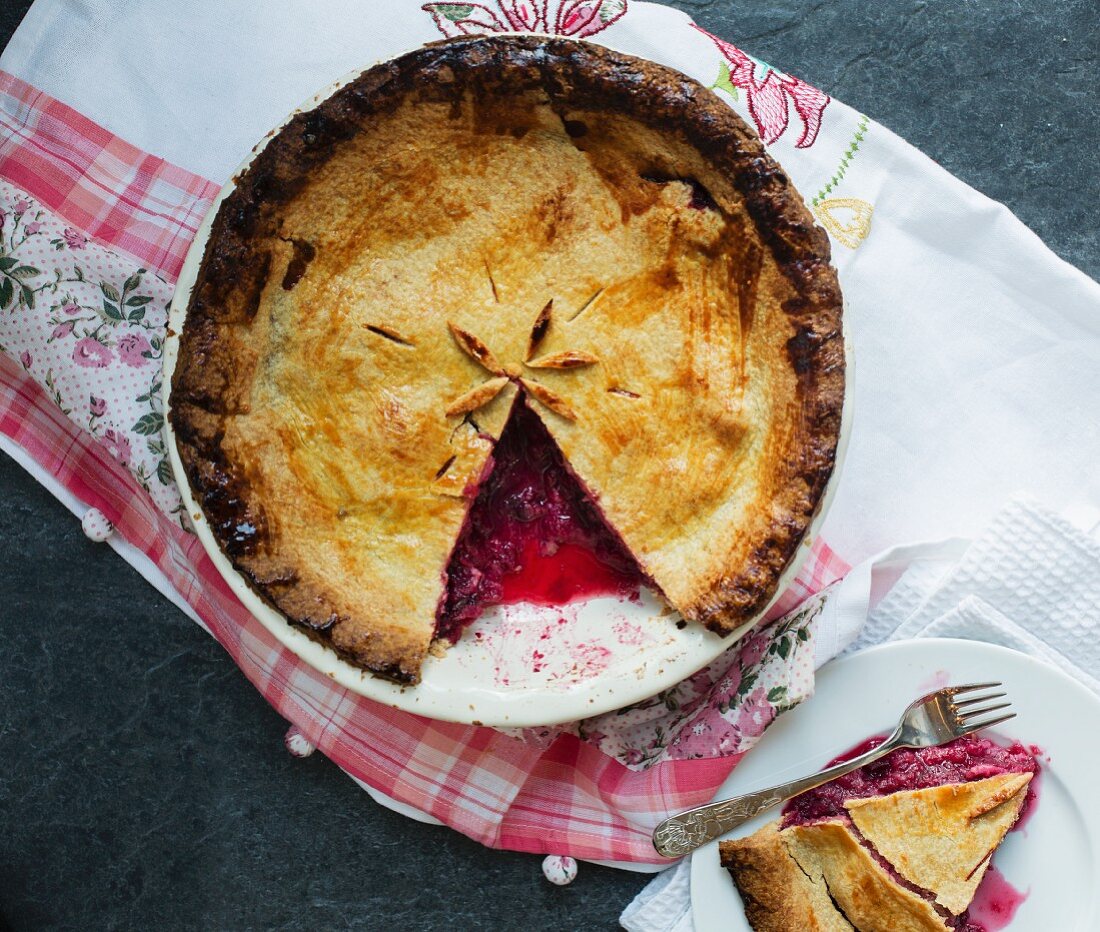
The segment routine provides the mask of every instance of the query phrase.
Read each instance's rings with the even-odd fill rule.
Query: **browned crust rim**
[[[329,159],[342,141],[370,128],[372,118],[391,111],[411,92],[427,99],[450,101],[467,91],[486,95],[541,89],[555,107],[608,109],[665,131],[677,131],[733,180],[761,237],[799,296],[783,306],[797,329],[787,348],[799,384],[802,441],[774,506],[771,532],[740,571],[716,580],[693,605],[677,606],[684,615],[726,635],[754,616],[769,602],[818,508],[834,465],[840,433],[845,373],[840,291],[827,240],[780,167],[767,155],[755,133],[711,91],[673,69],[581,41],[534,36],[467,37],[435,43],[366,71],[312,110],[295,115],[252,162],[218,210],[191,297],[172,383],[170,418],[189,483],[226,555],[255,591],[290,620],[330,646],[334,614],[301,613],[304,592],[291,593],[298,581],[262,579],[249,560],[266,539],[262,509],[251,500],[247,477],[226,460],[221,447],[224,419],[235,411],[230,368],[218,357],[219,327],[247,324],[255,313],[271,260],[266,243],[278,235],[278,209],[296,195],[309,171]],[[359,666],[403,682],[416,683],[420,668],[409,655],[410,644],[394,641],[370,658],[341,653]]]

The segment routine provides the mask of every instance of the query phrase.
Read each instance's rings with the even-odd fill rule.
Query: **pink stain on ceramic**
[[[984,932],[998,932],[1010,924],[1020,906],[1028,897],[1030,890],[1021,892],[1008,881],[995,865],[991,865],[984,876],[968,911],[969,928],[978,927]]]
[[[1036,813],[1040,796],[1042,792],[1044,773],[1043,767],[1039,766],[1036,770],[1030,783],[1025,801],[1017,821],[1013,827],[1013,831],[1022,831],[1026,835],[1028,825]],[[1051,759],[1037,746],[1033,745],[1029,747],[1030,754],[1038,760],[1042,757],[1048,765]]]
[[[580,678],[594,676],[607,668],[611,662],[612,652],[602,644],[595,642],[591,643],[586,642],[576,645],[574,656]]]
[[[924,693],[933,692],[948,686],[950,682],[950,674],[944,668],[936,671],[918,685],[917,689]]]
[[[653,641],[652,636],[636,623],[624,619],[612,625],[612,631],[615,635],[620,645],[629,646],[642,646]]]
[[[594,626],[592,620],[582,621],[580,617],[587,603],[551,607],[526,604],[500,606],[473,624],[467,639],[490,657],[495,685],[509,687],[532,682],[564,689],[605,669],[617,659],[616,648],[623,649],[614,639],[602,637],[594,627],[606,626],[609,630],[625,619],[603,618]]]

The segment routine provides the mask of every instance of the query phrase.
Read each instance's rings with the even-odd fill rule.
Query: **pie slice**
[[[268,603],[361,668],[414,684],[431,642],[452,640],[488,604],[510,598],[508,579],[542,559],[575,557],[576,576],[604,574],[621,588],[649,585],[686,618],[727,634],[767,606],[821,502],[837,450],[845,385],[841,299],[826,237],[752,131],[716,96],[676,71],[586,43],[536,36],[467,38],[436,44],[371,69],[274,135],[218,210],[189,304],[168,408],[181,459],[206,520],[235,567]],[[545,587],[568,600],[574,586]]]
[[[779,822],[772,822],[746,838],[720,844],[721,862],[736,880],[750,925],[758,932],[786,932],[797,929],[801,932],[850,932],[855,928],[836,905],[822,871],[805,866],[791,854],[789,834],[779,832]]]
[[[800,869],[829,891],[832,906],[859,932],[932,932],[946,928],[945,920],[926,899],[894,880],[890,873],[860,842],[842,821],[827,821],[809,825],[792,827],[781,834],[783,844]]]
[[[1033,755],[1020,745],[1003,748],[986,739],[968,737],[939,749],[898,752],[857,772],[845,788],[828,785],[803,796],[820,795],[800,806],[788,804],[781,822],[772,823],[748,838],[720,843],[720,857],[741,892],[749,922],[757,932],[801,932],[808,929],[854,929],[860,932],[938,932],[947,928],[981,932],[966,914],[997,847],[1018,821],[1037,767]],[[875,795],[875,784],[892,787],[907,782],[916,787]],[[999,771],[977,779],[966,779],[977,772]],[[923,785],[930,779],[953,778],[950,782]],[[845,790],[862,794],[852,798]]]
[[[882,855],[903,878],[931,892],[939,904],[956,914],[963,912],[970,903],[990,863],[992,854],[1018,819],[1032,775],[1013,772],[970,783],[950,784],[881,797],[849,801],[845,804],[854,825],[871,846]]]

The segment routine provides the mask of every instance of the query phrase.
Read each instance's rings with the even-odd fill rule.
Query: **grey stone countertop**
[[[417,824],[380,807],[321,755],[295,760],[282,747],[286,725],[238,671],[224,651],[108,549],[85,539],[75,518],[7,457],[0,455],[0,914],[11,929],[319,929],[323,928],[612,929],[622,908],[647,881],[642,876],[584,864],[573,886],[557,889],[543,879],[538,856],[490,851],[448,829]],[[784,0],[681,0],[675,3],[708,29],[817,85],[895,130],[970,184],[1008,205],[1058,253],[1094,277],[1100,276],[1098,228],[1100,125],[1097,89],[1100,24],[1096,0]],[[5,43],[29,4],[24,0],[5,0],[0,5],[0,39]]]

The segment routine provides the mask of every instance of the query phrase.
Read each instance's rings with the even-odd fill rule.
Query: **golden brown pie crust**
[[[994,852],[1020,816],[1032,773],[1007,773],[970,782],[948,784],[847,801],[845,805],[852,820],[832,819],[782,829],[773,821],[749,837],[719,843],[720,859],[741,892],[748,922],[756,932],[800,932],[807,929],[857,928],[863,932],[937,932],[948,927],[948,917],[962,915],[969,906]]]
[[[431,45],[365,72],[310,112],[296,115],[251,163],[217,213],[189,305],[168,412],[186,474],[215,535],[232,562],[264,599],[357,665],[413,684],[430,643],[449,555],[513,402],[522,391],[643,571],[685,617],[727,634],[768,603],[818,507],[836,457],[844,392],[841,298],[827,239],[755,134],[714,94],[672,69],[583,42],[530,36],[467,38]]]

